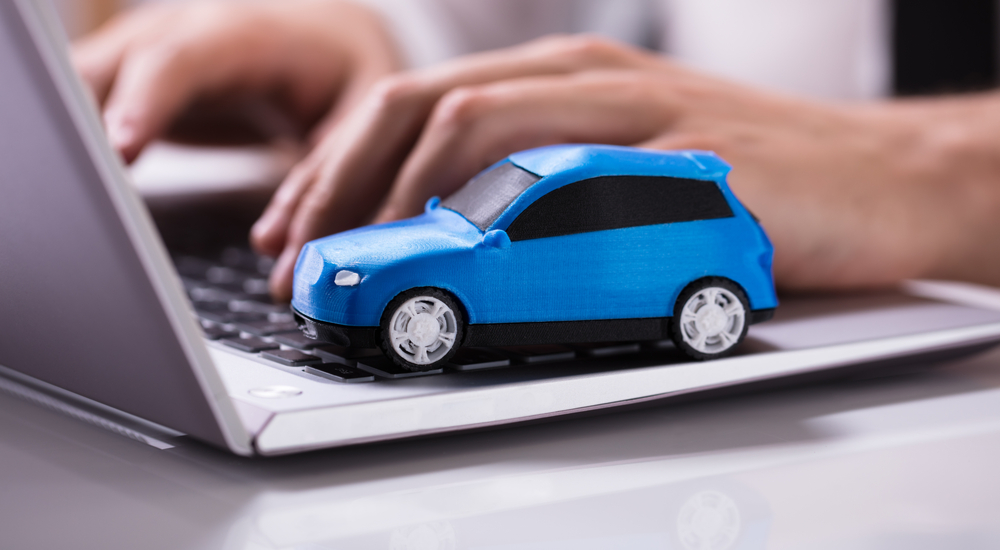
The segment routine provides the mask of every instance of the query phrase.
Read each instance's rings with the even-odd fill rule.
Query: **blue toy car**
[[[459,347],[653,340],[671,337],[679,348],[695,359],[712,359],[729,353],[744,337],[749,324],[770,319],[777,304],[771,270],[773,249],[762,227],[729,190],[725,178],[731,168],[713,153],[694,151],[665,152],[603,145],[557,145],[519,152],[485,170],[444,201],[430,199],[423,215],[410,219],[352,230],[307,243],[296,262],[292,307],[305,334],[339,346],[379,347],[399,365],[410,370],[426,370],[445,364]]]

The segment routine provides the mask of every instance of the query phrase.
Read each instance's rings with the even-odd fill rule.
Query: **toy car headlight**
[[[335,276],[334,283],[338,286],[354,286],[360,283],[361,278],[358,273],[347,270],[339,270]]]

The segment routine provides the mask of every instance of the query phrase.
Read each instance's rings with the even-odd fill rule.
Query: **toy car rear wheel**
[[[722,357],[732,352],[745,337],[749,323],[749,304],[744,291],[736,284],[727,278],[709,277],[694,282],[684,289],[677,299],[672,324],[672,338],[677,347],[690,357],[699,360],[707,360]]]
[[[465,330],[464,313],[457,300],[445,291],[430,287],[422,287],[409,290],[399,294],[385,307],[380,324],[380,346],[385,354],[400,366],[412,371],[430,370],[442,366],[454,355],[461,343]]]

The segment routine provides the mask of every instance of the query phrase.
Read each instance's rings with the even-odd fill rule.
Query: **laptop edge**
[[[72,66],[68,56],[67,40],[54,11],[48,3],[34,0],[15,0],[15,4],[53,81],[100,176],[167,317],[172,327],[224,438],[224,443],[232,452],[242,455],[253,455],[250,436],[244,427],[211,360],[179,279],[147,210],[131,185],[127,182],[123,165],[108,143],[97,110]]]

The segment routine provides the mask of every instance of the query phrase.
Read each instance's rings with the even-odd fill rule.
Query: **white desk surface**
[[[242,459],[193,443],[162,451],[2,393],[0,402],[0,548],[146,549],[495,549],[838,549],[1000,549],[1000,350],[922,372],[758,392],[497,430],[320,452],[276,459]]]

